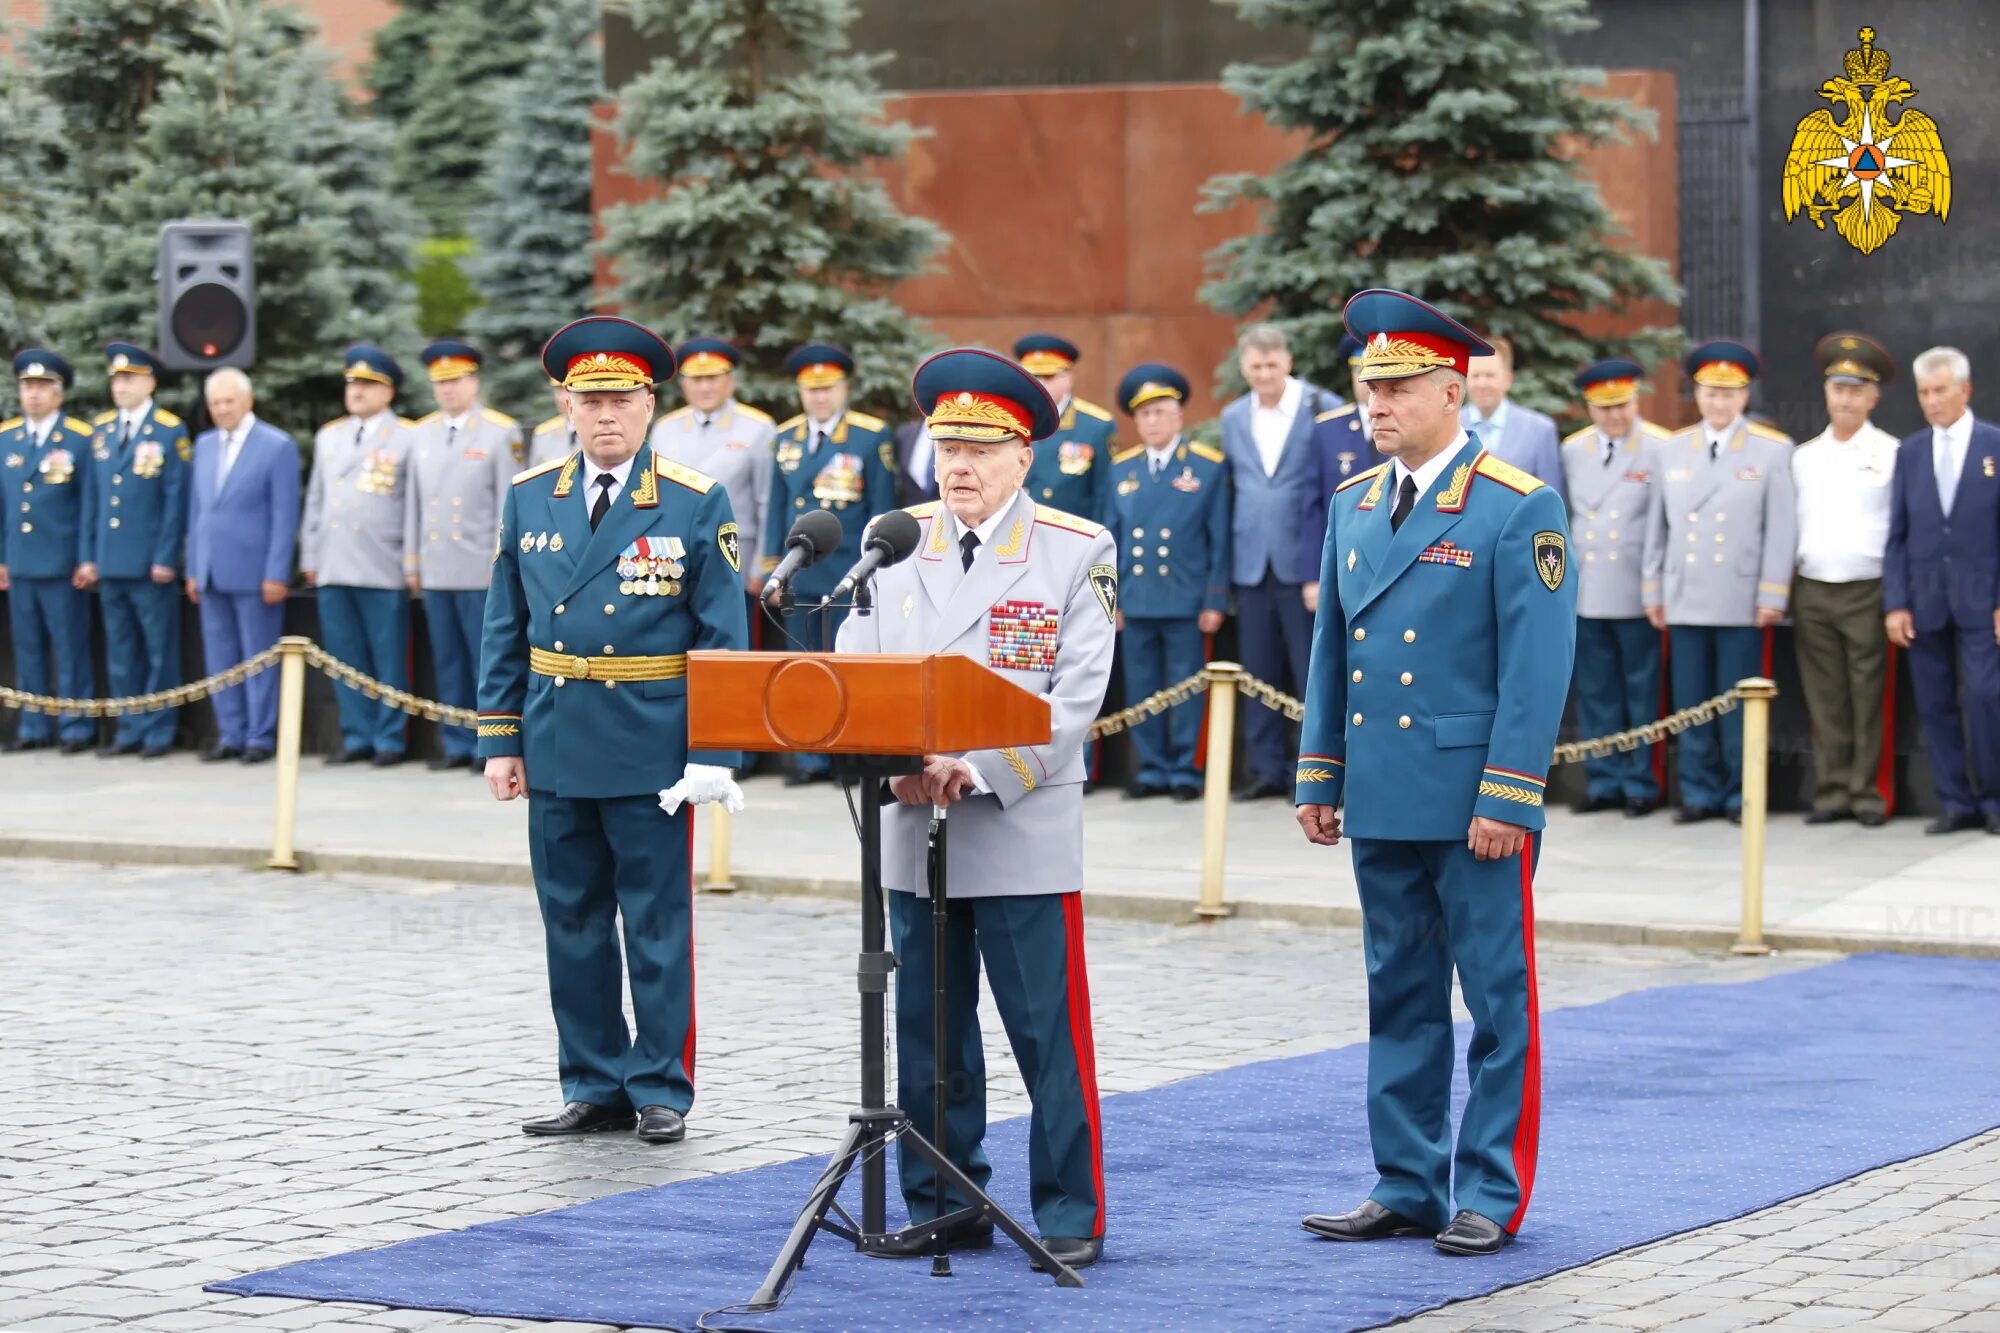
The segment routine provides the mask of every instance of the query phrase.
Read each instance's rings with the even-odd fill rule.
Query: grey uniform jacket
[[[1648,525],[1642,598],[1646,606],[1663,605],[1670,625],[1750,626],[1758,608],[1786,609],[1796,548],[1796,515],[1791,466],[1792,440],[1777,430],[1740,420],[1711,463],[1700,423],[1655,444],[1656,480]]]
[[[411,422],[386,414],[370,423],[364,436],[357,444],[358,419],[349,415],[323,425],[316,436],[300,537],[300,567],[315,574],[317,584],[377,588],[404,588],[405,509],[413,432]]]
[[[1111,538],[1099,524],[1035,504],[1021,492],[969,570],[962,570],[955,519],[936,501],[910,509],[923,523],[923,539],[913,557],[876,575],[874,613],[849,616],[838,633],[838,652],[959,653],[992,668],[1012,683],[1047,698],[1053,715],[1050,744],[965,754],[991,794],[970,793],[950,809],[948,895],[962,897],[1064,893],[1082,889],[1082,799],[1087,731],[1099,711],[1112,665],[1117,579]],[[883,882],[886,888],[928,894],[924,869],[930,808],[896,805],[883,810]]]
[[[758,409],[732,401],[726,403],[706,428],[701,425],[692,409],[685,406],[662,417],[653,427],[649,440],[657,455],[693,468],[718,480],[727,492],[739,529],[738,535],[744,570],[758,570],[763,551],[761,531],[767,512],[774,468],[774,420]]]
[[[493,551],[512,478],[522,467],[525,451],[520,424],[491,408],[472,411],[455,431],[441,412],[415,421],[405,509],[404,558],[406,572],[418,574],[423,589],[474,590],[487,588],[493,564]]]
[[[532,466],[564,458],[577,447],[565,416],[558,415],[547,419],[534,428],[530,441],[528,464]]]
[[[1642,592],[1646,534],[1652,490],[1658,480],[1653,456],[1659,443],[1672,437],[1672,430],[1637,418],[1632,431],[1607,464],[1602,434],[1592,425],[1563,439],[1561,454],[1570,519],[1571,567],[1579,576],[1578,613],[1583,619],[1638,619],[1644,615]]]

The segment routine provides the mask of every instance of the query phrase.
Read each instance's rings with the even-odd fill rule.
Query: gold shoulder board
[[[1112,414],[1104,408],[1076,397],[1072,397],[1071,405],[1074,410],[1083,415],[1106,421],[1113,420]]]
[[[1354,413],[1357,409],[1357,404],[1347,403],[1319,414],[1314,418],[1315,424],[1321,423]]]
[[[183,425],[183,421],[178,415],[164,409],[156,408],[154,414],[157,421],[161,424],[170,428]]]
[[[1383,463],[1350,477],[1336,487],[1336,493],[1342,492],[1364,482],[1370,481],[1386,470],[1391,465]]]
[[[767,413],[751,405],[738,402],[736,406],[736,410],[750,419],[767,424],[773,424],[774,419]]]
[[[1189,445],[1190,452],[1202,458],[1215,463],[1225,463],[1225,455],[1219,449],[1207,444],[1196,442]]]
[[[884,420],[874,416],[850,409],[846,414],[849,421],[854,424],[873,431],[882,431],[886,429],[886,424]]]
[[[655,471],[657,475],[698,493],[705,494],[716,485],[715,479],[704,473],[679,463],[655,455]]]
[[[1488,453],[1481,453],[1475,472],[1522,494],[1526,494],[1541,487],[1543,483],[1531,474]]]
[[[93,424],[101,426],[115,421],[119,415],[118,411],[114,409],[100,413],[93,420]]]
[[[561,467],[567,462],[567,458],[558,458],[547,461],[516,474],[512,480],[512,485],[519,485],[529,480]]]
[[[1586,426],[1563,437],[1562,444],[1567,445],[1582,439],[1596,430],[1595,426]]]
[[[1089,537],[1094,537],[1104,532],[1104,527],[1092,521],[1048,506],[1037,505],[1035,512],[1036,521]]]
[[[484,419],[493,424],[504,427],[512,427],[518,424],[516,419],[491,408],[482,409],[482,415]]]

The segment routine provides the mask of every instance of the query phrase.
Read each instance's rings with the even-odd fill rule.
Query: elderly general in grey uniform
[[[1579,574],[1577,650],[1573,682],[1579,728],[1585,737],[1608,735],[1653,722],[1659,713],[1660,635],[1646,619],[1642,595],[1646,529],[1655,477],[1654,450],[1674,433],[1637,415],[1641,366],[1624,359],[1609,359],[1588,366],[1574,377],[1593,423],[1565,438],[1560,449],[1569,511],[1572,567]],[[1573,808],[1580,814],[1621,808],[1632,818],[1652,813],[1660,798],[1648,746],[1587,760],[1588,792]]]
[[[379,348],[357,344],[345,352],[345,400],[350,413],[327,423],[317,432],[300,536],[300,566],[305,581],[315,586],[324,645],[336,658],[398,689],[407,687],[408,607],[404,559],[409,459],[413,440],[411,423],[395,415],[390,408],[402,380],[401,366]],[[328,756],[329,764],[370,760],[383,767],[401,762],[406,748],[404,715],[346,685],[335,684],[344,744]]]
[[[1686,359],[1702,421],[1655,445],[1657,477],[1648,521],[1642,599],[1652,625],[1670,630],[1670,694],[1674,710],[1686,708],[1722,693],[1742,679],[1762,674],[1765,631],[1782,620],[1789,598],[1796,543],[1796,517],[1792,473],[1793,440],[1775,429],[1747,421],[1743,414],[1758,365],[1756,354],[1738,342],[1716,341],[1697,346]],[[1724,814],[1741,819],[1741,715],[1734,711],[1723,719],[1682,732],[1678,754],[1682,805],[1675,822],[1694,823]]]
[[[722,483],[738,523],[746,589],[753,595],[762,589],[763,522],[768,506],[774,470],[774,421],[767,413],[734,400],[734,370],[741,360],[735,348],[719,338],[690,339],[678,349],[680,386],[687,405],[663,416],[654,426],[649,440],[656,455],[689,466]]]
[[[512,418],[479,404],[481,352],[460,340],[440,338],[421,353],[440,409],[414,423],[405,513],[404,562],[410,592],[422,592],[436,678],[436,697],[448,705],[470,709],[476,705],[475,686],[486,591],[493,564],[493,549],[512,478],[527,456],[520,425]],[[442,752],[428,762],[431,769],[467,768],[484,773],[473,761],[475,738],[471,728],[446,725],[441,728]]]
[[[848,617],[838,636],[840,652],[962,653],[1048,700],[1053,720],[1050,744],[925,758],[924,772],[892,780],[898,806],[884,817],[882,871],[899,969],[896,992],[900,1104],[920,1127],[932,1124],[932,933],[926,901],[925,848],[931,805],[949,803],[949,970],[947,1153],[983,1189],[992,1173],[983,1150],[986,1081],[977,1015],[978,957],[985,957],[991,989],[1033,1103],[1030,1137],[1031,1194],[1038,1229],[1054,1257],[1074,1267],[1096,1261],[1103,1236],[1102,1154],[1080,907],[1085,742],[1111,670],[1117,589],[1113,542],[1097,523],[1036,505],[1021,489],[1032,460],[1031,442],[1054,433],[1059,419],[1049,394],[1021,366],[989,353],[962,349],[939,354],[919,369],[913,387],[935,444],[941,499],[911,509],[924,523],[915,557],[876,576],[874,613]],[[920,1157],[899,1150],[901,1181],[911,1221],[922,1224],[963,1205],[963,1199],[940,1200],[933,1171]],[[976,1245],[991,1241],[991,1223],[969,1225],[953,1243]]]

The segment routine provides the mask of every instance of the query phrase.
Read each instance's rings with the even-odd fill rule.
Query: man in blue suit
[[[1073,368],[1081,353],[1071,341],[1054,334],[1034,333],[1016,340],[1013,351],[1020,365],[1039,380],[1057,406],[1060,421],[1057,430],[1037,447],[1023,489],[1039,503],[1094,522],[1102,520],[1115,444],[1115,422],[1111,412],[1073,393]]]
[[[1358,339],[1344,332],[1334,354],[1348,369],[1353,400],[1317,414],[1308,443],[1309,470],[1298,496],[1299,557],[1310,576],[1302,591],[1307,612],[1317,613],[1320,590],[1318,576],[1332,495],[1349,479],[1383,461],[1373,444],[1370,424],[1366,409],[1366,386],[1357,379],[1362,347]]]
[[[29,693],[87,699],[94,694],[86,592],[97,580],[90,524],[93,478],[87,465],[91,426],[61,412],[64,395],[75,379],[70,363],[46,348],[27,348],[13,359],[24,416],[0,423],[0,590],[9,594],[9,616],[19,688]],[[9,751],[33,750],[58,744],[66,755],[90,750],[96,728],[92,719],[68,712],[58,721],[47,714],[21,711],[18,734],[3,747]]]
[[[742,796],[728,774],[739,754],[688,752],[687,651],[748,647],[741,546],[725,488],[704,473],[656,455],[646,442],[656,403],[654,387],[674,376],[673,351],[650,330],[616,317],[587,317],[558,330],[542,351],[544,369],[567,385],[580,451],[518,474],[505,504],[485,611],[479,684],[478,744],[489,789],[498,800],[527,797],[530,853],[542,913],[565,1106],[557,1113],[522,1124],[526,1134],[567,1135],[634,1127],[644,1143],[678,1142],[694,1096],[695,1024],[692,940],[692,803],[721,800],[740,810]],[[638,1033],[628,1030],[621,1003],[628,975]]]
[[[1564,489],[1558,434],[1553,420],[1547,415],[1513,402],[1509,396],[1514,377],[1512,344],[1502,336],[1490,339],[1491,352],[1471,359],[1468,377],[1468,402],[1461,415],[1464,428],[1477,434],[1485,448],[1494,456],[1529,473],[1563,497]]]
[[[1348,1213],[1305,1218],[1308,1231],[1341,1242],[1430,1234],[1437,1249],[1455,1255],[1496,1254],[1519,1229],[1533,1190],[1540,1114],[1540,1067],[1532,902],[1546,779],[1570,681],[1577,613],[1563,501],[1552,490],[1487,451],[1459,424],[1467,357],[1487,346],[1460,323],[1402,292],[1361,292],[1346,307],[1347,328],[1365,341],[1363,369],[1377,446],[1394,461],[1353,478],[1335,497],[1324,558],[1297,781],[1298,820],[1312,843],[1331,847],[1349,833],[1363,916],[1370,1016],[1368,1119],[1379,1180],[1369,1199]],[[1452,990],[1454,968],[1474,1024],[1467,1059],[1469,1090],[1453,1154],[1449,1119],[1454,1068]]]
[[[92,444],[93,502],[90,521],[104,626],[110,694],[120,697],[167,690],[180,680],[181,569],[183,564],[192,444],[182,419],[154,403],[159,364],[148,350],[128,342],[111,342],[106,349],[108,386],[116,408],[96,417]],[[177,710],[121,714],[112,741],[99,749],[100,756],[164,757],[172,750]]]
[[[1271,324],[1248,328],[1239,339],[1239,368],[1250,390],[1224,408],[1221,417],[1223,447],[1232,476],[1231,571],[1242,663],[1252,675],[1295,695],[1303,689],[1310,647],[1311,622],[1302,589],[1318,572],[1317,558],[1307,560],[1299,538],[1299,498],[1314,466],[1309,443],[1316,416],[1338,406],[1338,397],[1292,375],[1292,358],[1284,332]],[[1238,799],[1250,800],[1287,795],[1293,755],[1289,722],[1278,712],[1260,707],[1249,709],[1245,722],[1248,781],[1236,792]]]
[[[1203,636],[1221,628],[1228,595],[1230,516],[1229,469],[1222,451],[1180,438],[1188,381],[1172,367],[1148,362],[1129,370],[1119,385],[1118,400],[1133,420],[1139,443],[1113,457],[1106,517],[1119,553],[1121,596],[1117,615],[1126,698],[1135,702],[1199,671],[1203,663]],[[1139,770],[1125,793],[1132,800],[1170,794],[1179,802],[1199,799],[1203,785],[1195,763],[1202,711],[1184,704],[1131,729]]]
[[[190,486],[187,547],[187,594],[199,607],[206,670],[217,673],[271,646],[279,638],[292,572],[300,512],[301,462],[294,438],[255,416],[252,385],[241,370],[225,367],[209,374],[204,393],[213,427],[197,438]],[[274,752],[277,720],[277,671],[267,671],[212,696],[219,737],[201,756],[208,763],[238,758],[249,764],[269,760]]]
[[[1955,348],[1936,346],[1913,362],[1919,400],[1929,426],[1901,442],[1892,479],[1891,525],[1885,555],[1883,592],[1887,637],[1909,651],[1912,680],[1942,814],[1925,830],[1940,835],[1978,827],[2000,835],[2000,428],[1975,419],[1970,409],[1971,373],[1968,357]]]

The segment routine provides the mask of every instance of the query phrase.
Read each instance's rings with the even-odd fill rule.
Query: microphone
[[[850,595],[880,567],[897,563],[909,557],[921,540],[921,529],[917,520],[905,510],[892,510],[875,519],[864,539],[864,554],[843,579],[821,603],[826,605]]]
[[[844,536],[843,526],[835,515],[823,509],[806,512],[796,520],[785,539],[785,554],[767,581],[761,596],[765,601],[775,599],[799,572],[838,549]]]

